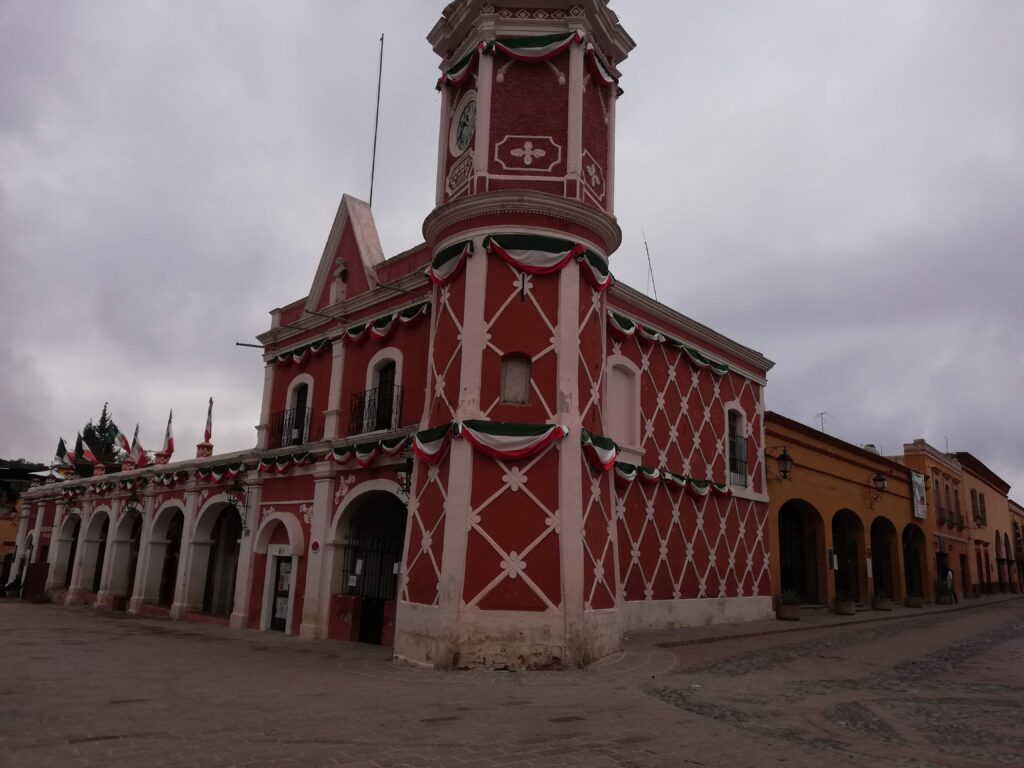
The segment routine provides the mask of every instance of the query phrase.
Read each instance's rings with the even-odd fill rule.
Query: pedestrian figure
[[[944,584],[954,603],[958,603],[958,597],[954,585],[954,575],[951,569],[947,567],[944,576]]]

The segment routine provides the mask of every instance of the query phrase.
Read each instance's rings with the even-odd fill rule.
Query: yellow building
[[[926,559],[924,530],[914,518],[910,474],[904,466],[871,450],[853,445],[770,411],[765,419],[765,442],[768,458],[769,520],[772,584],[776,599],[784,592],[798,594],[805,603],[832,605],[839,599],[884,608],[889,600],[932,599]]]
[[[1008,496],[1010,486],[973,455],[967,452],[959,452],[954,455],[963,468],[963,476],[965,499],[970,499],[970,515],[968,521],[972,551],[971,570],[975,594],[1009,591],[1016,580],[1014,572],[1014,558],[1011,537],[1011,520]]]
[[[926,491],[923,500],[926,510],[921,522],[927,544],[926,570],[928,587],[933,597],[942,600],[950,600],[975,594],[973,571],[970,561],[970,520],[965,505],[966,493],[964,488],[963,469],[954,455],[944,453],[920,438],[903,445],[903,457],[894,457],[918,476]],[[948,569],[953,573],[954,596],[949,595],[938,583]]]

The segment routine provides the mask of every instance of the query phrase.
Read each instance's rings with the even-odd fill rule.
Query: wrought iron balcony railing
[[[270,427],[267,448],[273,449],[291,446],[298,446],[321,439],[322,425],[313,424],[312,409],[292,409],[272,414],[270,421]]]
[[[354,435],[377,431],[397,429],[401,423],[401,410],[403,395],[403,386],[390,386],[372,389],[352,395],[350,402],[349,434]]]

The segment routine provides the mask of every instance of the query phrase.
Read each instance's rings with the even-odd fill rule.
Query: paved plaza
[[[218,627],[102,615],[94,611],[0,600],[0,767],[93,766],[624,766],[965,766],[1024,766],[1024,599],[980,601],[952,610],[882,614],[861,614],[853,621],[824,615],[796,625],[777,622],[661,633],[631,638],[624,652],[582,672],[434,672],[391,663],[386,650],[366,645],[296,639]]]

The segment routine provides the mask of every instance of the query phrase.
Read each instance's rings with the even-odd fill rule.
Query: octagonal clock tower
[[[608,263],[622,236],[613,216],[615,104],[620,93],[618,67],[634,45],[605,0],[519,0],[507,2],[457,0],[447,6],[428,39],[442,60],[436,206],[423,225],[433,255],[430,275],[435,287],[427,397],[409,512],[409,530],[395,652],[411,660],[440,665],[579,665],[617,649],[621,636],[614,556],[613,498],[608,474],[590,474],[580,438],[603,433],[606,291],[611,282]],[[584,557],[599,558],[608,568],[583,568]]]

